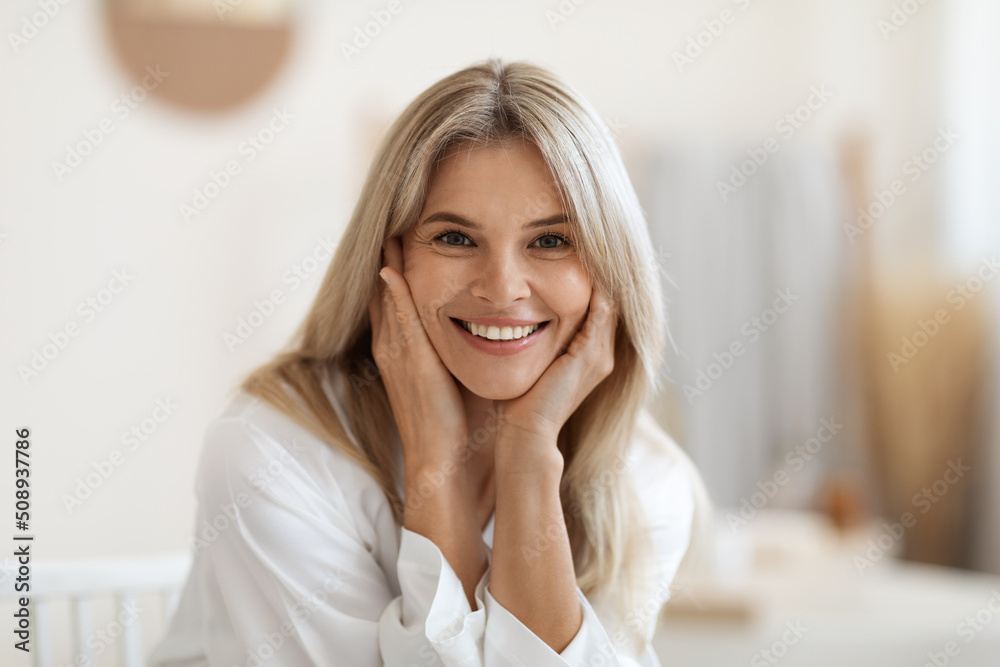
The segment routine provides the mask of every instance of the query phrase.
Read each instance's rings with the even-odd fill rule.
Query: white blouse
[[[491,596],[489,566],[475,589],[476,609],[471,609],[461,581],[433,541],[396,524],[388,501],[375,480],[354,461],[332,448],[267,404],[240,391],[207,430],[195,482],[197,507],[193,564],[165,637],[157,644],[149,660],[150,667],[311,667],[430,667],[434,666],[535,667],[592,666],[661,667],[650,643],[661,606],[669,596],[669,586],[689,543],[694,505],[692,467],[683,453],[645,411],[641,413],[625,470],[631,475],[649,516],[659,560],[659,585],[623,619],[609,596],[590,600],[576,587],[584,618],[576,637],[558,654]],[[350,386],[340,373],[326,390],[352,441],[341,401]],[[632,654],[623,631],[640,623],[647,642],[641,655]],[[491,561],[493,516],[482,535]],[[650,447],[654,438],[666,445],[667,454]]]

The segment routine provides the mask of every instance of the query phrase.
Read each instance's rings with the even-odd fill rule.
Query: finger
[[[382,289],[379,284],[376,284],[372,291],[368,304],[368,309],[370,320],[370,324],[374,341],[380,329],[382,301]],[[376,278],[377,283],[382,283],[381,278]]]
[[[606,357],[613,356],[616,322],[616,315],[609,299],[605,292],[595,284],[592,290],[590,305],[586,320],[581,330],[573,340],[569,350],[572,355],[587,360],[585,364],[589,369],[610,366]]]
[[[397,340],[400,336],[398,327],[394,327],[395,321],[395,307],[392,293],[389,288],[387,280],[383,278],[381,270],[384,266],[385,248],[387,243],[383,242],[380,252],[379,275],[374,276],[372,294],[368,305],[372,334],[373,356],[379,352],[385,340]]]
[[[385,266],[384,261],[384,251],[385,245],[384,242],[380,251],[380,256],[376,275],[373,280],[372,299],[380,302],[384,299],[387,285],[385,281],[381,276],[381,269]]]
[[[393,319],[398,326],[390,328],[394,332],[398,332],[406,341],[410,340],[410,336],[423,334],[423,326],[418,316],[409,287],[404,277],[397,269],[400,265],[398,250],[398,241],[390,240],[387,245],[386,255],[390,264],[396,264],[396,266],[386,265],[381,272],[387,283],[386,291],[390,296],[394,317],[391,310],[387,312],[388,318]],[[397,248],[393,250],[393,243],[397,244]]]
[[[395,310],[390,293],[386,284],[381,277],[375,276],[375,283],[369,303],[369,312],[372,335],[372,348],[371,352],[380,368],[383,362],[385,342],[399,335],[393,333],[394,315]]]
[[[597,286],[592,299],[592,311],[595,316],[595,329],[593,333],[596,348],[595,353],[601,361],[605,362],[604,367],[607,375],[614,369],[614,356],[617,319],[617,313],[609,297],[601,288]]]
[[[599,340],[606,334],[613,340],[617,322],[617,314],[609,297],[603,289],[595,285],[591,299],[590,310],[585,328],[588,336]]]
[[[616,319],[614,309],[609,297],[603,289],[599,285],[595,285],[592,292],[590,308],[594,318],[595,325],[599,326],[604,325],[614,325]]]
[[[401,251],[397,237],[386,238],[383,244],[383,256],[382,269],[380,269],[380,275],[384,277],[386,289],[392,296],[395,300],[396,294],[392,287],[400,282],[405,282],[402,272],[402,268]],[[399,275],[399,280],[394,276]],[[387,267],[392,270],[386,270]]]
[[[595,296],[595,301],[599,314],[599,319],[603,320],[608,339],[613,349],[618,319],[618,311],[610,297],[604,290],[599,288]]]
[[[384,266],[390,267],[401,275],[404,275],[404,266],[401,242],[400,237],[392,237],[387,239],[384,245]]]

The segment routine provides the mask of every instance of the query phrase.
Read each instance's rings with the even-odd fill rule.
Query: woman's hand
[[[430,342],[419,316],[403,273],[403,258],[399,237],[392,237],[383,244],[385,284],[380,277],[368,306],[372,328],[372,350],[390,401],[403,447],[406,469],[416,471],[425,468],[440,470],[444,466],[462,461],[467,437],[466,415],[457,385]]]
[[[527,393],[519,397],[502,402],[503,428],[500,435],[507,438],[507,442],[529,440],[540,444],[551,443],[554,450],[558,434],[564,424],[591,391],[614,370],[614,345],[617,322],[617,315],[605,293],[595,285],[592,292],[588,315],[581,330],[575,334],[565,353],[555,359]]]

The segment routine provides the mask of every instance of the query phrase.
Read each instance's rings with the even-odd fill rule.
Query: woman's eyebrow
[[[478,230],[482,228],[478,223],[468,220],[459,215],[447,212],[437,212],[430,215],[419,224],[423,225],[435,222],[446,222],[471,229]],[[530,222],[524,225],[522,229],[531,229],[562,224],[572,224],[567,216],[563,214],[557,215],[548,217]]]

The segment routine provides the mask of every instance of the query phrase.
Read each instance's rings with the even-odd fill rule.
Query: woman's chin
[[[477,374],[473,377],[453,374],[456,380],[467,390],[473,394],[487,400],[507,400],[516,398],[525,394],[534,385],[534,379],[517,378],[507,375],[501,378],[492,378]]]

